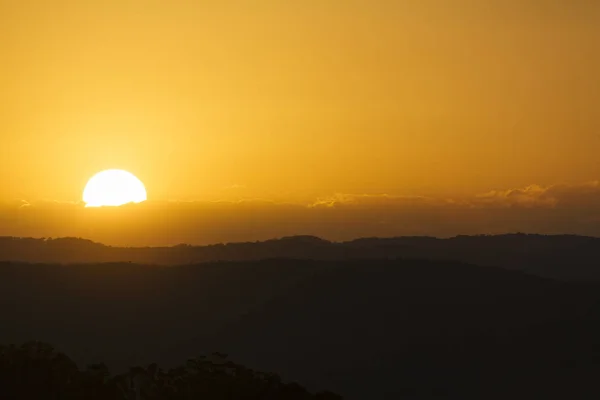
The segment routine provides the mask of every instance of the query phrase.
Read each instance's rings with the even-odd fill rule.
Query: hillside
[[[249,261],[274,258],[286,258],[320,260],[411,258],[461,261],[478,265],[497,266],[519,270],[545,277],[569,280],[600,280],[600,238],[570,235],[544,235],[510,234],[493,236],[462,236],[446,239],[427,237],[367,238],[346,242],[336,243],[309,236],[296,236],[259,242],[217,244],[208,246],[179,245],[174,247],[134,248],[112,247],[82,239],[70,238],[48,239],[15,238],[9,237],[0,238],[0,260],[36,263],[84,263],[129,262],[142,264],[179,265],[219,261]]]
[[[58,266],[3,263],[0,268],[0,343],[19,343],[30,339],[53,343],[81,365],[102,361],[117,373],[133,365],[157,362],[167,368],[192,355],[221,351],[250,368],[278,372],[286,381],[296,381],[313,391],[329,389],[349,399],[425,398],[444,394],[448,398],[530,398],[531,393],[542,393],[545,398],[597,391],[590,376],[596,376],[600,360],[600,288],[595,284],[563,283],[501,268],[475,266],[458,262],[403,260],[308,261],[284,259],[246,262],[226,262],[175,267],[150,266],[127,263]]]

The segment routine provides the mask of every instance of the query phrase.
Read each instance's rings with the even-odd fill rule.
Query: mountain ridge
[[[451,238],[439,238],[427,236],[408,236],[384,238],[359,238],[344,242],[333,242],[314,236],[306,235],[290,236],[262,241],[225,243],[197,246],[186,244],[164,247],[115,247],[79,238],[36,239],[30,238],[0,237],[0,260],[14,262],[75,264],[82,263],[129,262],[141,264],[170,265],[184,265],[220,261],[251,261],[276,258],[321,260],[378,259],[394,259],[398,258],[444,260],[455,260],[485,266],[495,266],[520,270],[543,277],[565,280],[600,280],[600,238],[575,235],[549,235],[514,233],[501,235],[456,236]]]

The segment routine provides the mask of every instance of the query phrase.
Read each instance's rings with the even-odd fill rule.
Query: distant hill
[[[421,259],[454,260],[486,266],[496,266],[525,271],[539,276],[570,280],[600,280],[600,238],[565,235],[508,234],[492,236],[462,236],[446,239],[426,237],[366,238],[341,243],[331,242],[313,236],[296,236],[259,242],[218,244],[206,246],[177,245],[172,247],[134,248],[112,247],[77,238],[41,239],[0,237],[0,260],[39,263],[81,263],[126,262],[165,265],[180,265],[219,261],[248,261],[275,258],[327,260],[416,258]]]
[[[29,340],[51,342],[82,366],[103,361],[117,374],[132,366],[156,362],[167,368],[178,365],[186,357],[220,351],[250,368],[279,373],[285,381],[295,381],[313,391],[329,389],[349,399],[417,399],[434,398],[471,399],[591,398],[600,393],[596,383],[600,367],[600,284],[557,281],[495,267],[482,267],[454,261],[400,260],[331,260],[319,261],[274,259],[261,261],[225,262],[173,267],[120,263],[59,266],[8,263],[0,264],[0,343],[19,343]]]

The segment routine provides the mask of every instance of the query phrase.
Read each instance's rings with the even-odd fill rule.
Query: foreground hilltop
[[[188,359],[185,365],[165,371],[154,362],[146,367],[134,366],[127,373],[111,376],[105,363],[90,364],[86,369],[81,369],[66,355],[57,351],[47,343],[32,341],[19,346],[0,346],[0,392],[3,399],[22,399],[41,400],[52,399],[75,400],[79,399],[98,400],[121,400],[136,399],[175,400],[193,398],[209,398],[215,400],[244,399],[317,400],[342,400],[341,396],[325,391],[312,395],[301,386],[294,383],[283,383],[277,374],[254,371],[227,359],[225,354],[217,353]]]
[[[170,247],[114,247],[78,238],[41,239],[5,237],[0,238],[0,260],[5,261],[41,263],[82,263],[127,262],[146,264],[177,265],[219,261],[250,261],[274,258],[285,258],[323,260],[375,259],[404,258],[454,260],[487,266],[496,266],[523,271],[545,277],[570,280],[600,280],[600,238],[571,235],[508,234],[500,235],[459,236],[447,239],[428,237],[366,238],[345,242],[332,242],[311,236],[295,236],[258,242],[247,242],[220,244],[204,246],[179,245]]]

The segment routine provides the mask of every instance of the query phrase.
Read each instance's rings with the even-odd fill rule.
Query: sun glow
[[[100,172],[93,176],[88,182],[83,192],[83,200],[86,204],[86,207],[117,206],[129,203],[139,203],[145,201],[147,197],[145,186],[135,175],[123,170],[112,169]]]

